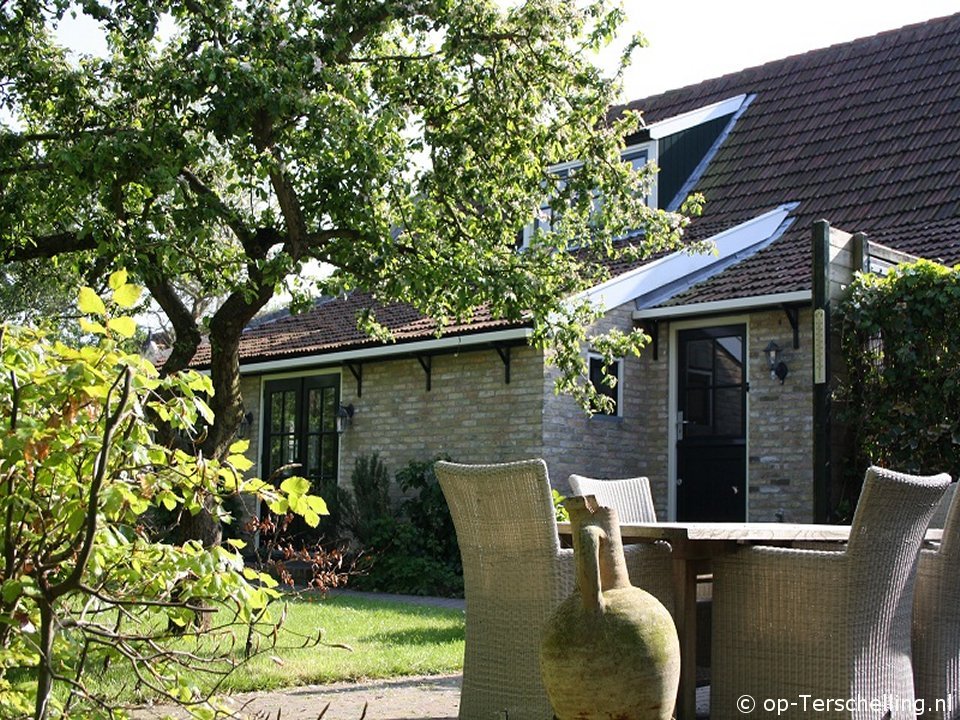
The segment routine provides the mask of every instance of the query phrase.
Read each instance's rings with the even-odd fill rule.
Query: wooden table
[[[697,597],[696,588],[698,575],[710,574],[713,559],[732,552],[740,545],[755,544],[794,546],[801,544],[847,543],[851,526],[783,523],[752,523],[670,522],[645,524],[621,524],[621,535],[624,543],[668,541],[672,548],[675,613],[674,617],[680,641],[681,657],[681,671],[676,710],[676,720],[694,720],[696,708],[696,664],[697,634],[696,619]],[[570,523],[560,523],[558,527],[561,537],[571,535]]]

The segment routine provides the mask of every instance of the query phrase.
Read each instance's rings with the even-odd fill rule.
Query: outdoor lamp
[[[780,354],[781,348],[775,342],[771,340],[764,349],[770,367],[771,379],[779,379],[781,386],[788,374],[789,370],[785,362],[780,359]]]
[[[252,411],[248,411],[243,416],[236,431],[236,437],[239,439],[245,439],[249,438],[250,431],[254,417]]]
[[[336,430],[338,435],[342,435],[350,425],[354,414],[354,407],[352,404],[345,406],[341,404],[337,410],[336,421]]]

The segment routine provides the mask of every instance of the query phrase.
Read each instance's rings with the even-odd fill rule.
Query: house
[[[587,417],[570,398],[556,396],[542,353],[527,346],[528,327],[481,316],[436,338],[432,324],[404,305],[377,307],[377,318],[393,330],[397,342],[383,345],[356,331],[355,313],[372,301],[362,293],[321,301],[307,314],[267,319],[246,330],[241,351],[242,389],[251,422],[245,429],[262,473],[299,458],[309,475],[348,482],[356,457],[377,450],[391,471],[442,452],[466,463],[544,457],[561,492],[571,471],[601,477],[649,475],[662,518],[804,522],[827,517],[838,466],[830,422],[830,387],[838,368],[831,368],[830,311],[838,288],[871,259],[921,256],[952,265],[960,260],[960,13],[766,64],[614,108],[642,108],[647,126],[628,140],[630,159],[651,158],[662,168],[653,202],[672,210],[693,190],[704,194],[707,206],[688,234],[715,242],[717,255],[671,254],[639,267],[621,268],[612,279],[589,292],[609,309],[600,324],[628,328],[641,324],[655,340],[644,356],[619,362],[615,414]],[[350,428],[337,434],[337,414]]]

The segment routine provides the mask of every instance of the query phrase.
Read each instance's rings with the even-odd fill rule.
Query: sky
[[[621,100],[626,102],[802,52],[856,39],[924,20],[960,12],[960,0],[805,0],[801,2],[785,2],[781,0],[621,0],[627,17],[622,34],[624,38],[640,30],[646,37],[650,45],[636,52],[633,65],[626,76]],[[70,47],[92,53],[103,52],[103,42],[89,24],[76,23],[64,28],[60,36]],[[599,59],[602,64],[612,66],[620,50],[615,46]]]
[[[667,1],[623,0],[629,32],[641,31],[650,45],[637,51],[620,100],[629,101],[807,51],[876,34],[917,22],[960,12],[960,0],[805,0],[799,3],[775,0],[706,0]]]

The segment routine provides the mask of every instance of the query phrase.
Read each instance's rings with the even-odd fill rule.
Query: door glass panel
[[[738,386],[729,388],[720,388],[714,391],[715,404],[714,433],[719,436],[738,436],[742,435],[743,417],[743,407],[741,390]]]
[[[336,432],[337,393],[335,388],[328,387],[323,389],[323,418],[321,427],[326,432]]]
[[[287,391],[283,393],[283,432],[290,433],[295,433],[297,430],[297,410],[296,395],[294,391]]]
[[[711,340],[706,339],[704,340],[691,341],[687,343],[687,366],[688,370],[693,369],[712,371],[713,344]]]
[[[738,338],[720,338],[716,344],[716,376],[715,381],[717,385],[724,385],[741,384],[743,376],[742,341]]]
[[[332,479],[336,476],[337,464],[337,447],[338,439],[335,434],[324,434],[323,439],[322,466],[322,477],[325,479]]]
[[[322,428],[323,414],[322,393],[321,389],[316,388],[309,391],[308,412],[308,424],[307,431],[311,433],[319,432]]]
[[[320,469],[320,453],[319,436],[315,435],[310,435],[307,441],[307,455],[306,476],[310,478],[314,478],[318,476]]]

